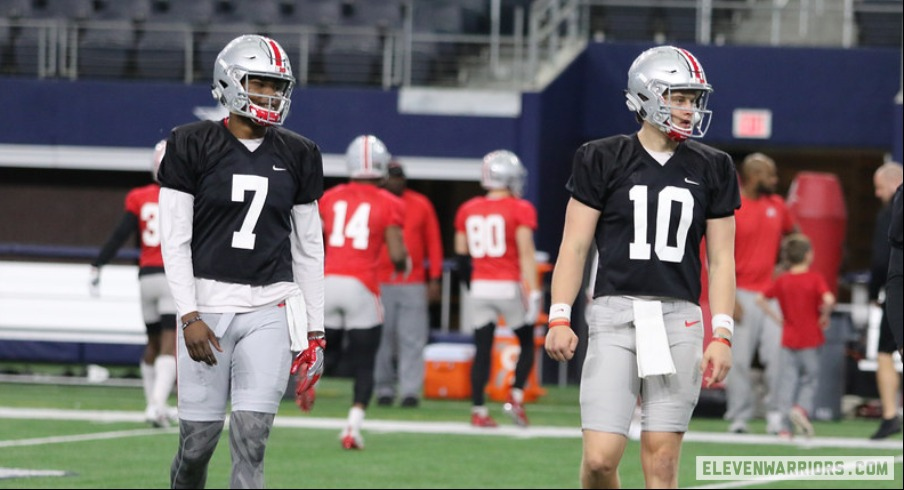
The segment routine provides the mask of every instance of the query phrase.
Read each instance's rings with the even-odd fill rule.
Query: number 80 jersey
[[[700,244],[706,230],[706,220],[731,216],[740,206],[737,172],[729,154],[689,139],[678,146],[673,156],[662,166],[643,147],[635,134],[615,136],[585,143],[575,154],[572,175],[566,187],[574,199],[601,212],[594,235],[600,258],[593,296],[623,295],[668,297],[698,303],[701,291],[701,276]]]

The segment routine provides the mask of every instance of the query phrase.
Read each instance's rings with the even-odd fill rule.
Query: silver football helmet
[[[161,163],[165,153],[166,147],[166,139],[161,140],[155,145],[151,162],[151,171],[152,177],[155,182],[158,182],[157,176],[159,167]]]
[[[290,98],[295,82],[288,56],[282,47],[273,39],[259,35],[242,35],[227,44],[219,54],[216,60],[213,72],[212,94],[214,98],[230,112],[247,117],[262,125],[282,125],[287,117],[291,102]],[[259,77],[278,80],[279,86],[274,95],[248,93],[248,77]],[[266,103],[260,104],[251,101],[252,95],[259,100],[263,99]]]
[[[349,145],[346,151],[346,163],[350,178],[363,179],[377,179],[386,177],[391,156],[383,142],[374,135],[359,135]]]
[[[512,152],[505,150],[497,150],[487,154],[483,159],[481,174],[481,184],[483,188],[487,190],[500,189],[507,189],[517,196],[522,196],[527,175],[527,171],[518,157]]]
[[[694,55],[687,50],[671,46],[659,46],[645,51],[636,58],[629,69],[627,87],[625,91],[627,107],[642,119],[651,123],[663,131],[673,140],[682,141],[689,137],[696,138],[704,136],[709,127],[712,113],[706,109],[709,95],[713,90],[707,80],[702,66]],[[689,109],[692,113],[689,127],[672,123],[672,109],[687,110],[687,108],[671,105],[672,92],[681,90],[697,91],[699,95]]]

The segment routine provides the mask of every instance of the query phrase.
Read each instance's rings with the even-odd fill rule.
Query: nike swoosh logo
[[[273,165],[272,169],[275,171],[287,171],[287,168],[278,167],[275,165]]]
[[[699,323],[700,323],[699,319],[698,321],[685,321],[685,326],[689,328]]]
[[[691,180],[687,178],[685,178],[684,181],[689,184],[696,185],[700,185],[699,183]]]

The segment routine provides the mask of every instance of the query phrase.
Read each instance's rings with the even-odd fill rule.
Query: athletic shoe
[[[788,417],[794,426],[796,431],[807,437],[812,437],[815,432],[805,409],[798,405],[795,405],[791,410]]]
[[[780,430],[777,434],[780,439],[788,441],[792,440],[792,435],[790,431],[786,430],[782,429],[784,430]]]
[[[343,449],[350,450],[360,450],[364,449],[364,441],[362,435],[357,431],[348,426],[341,434],[340,438]]]
[[[145,413],[145,421],[155,428],[169,428],[170,423],[165,413],[161,413],[153,406],[147,406]]]
[[[897,416],[891,419],[883,419],[875,433],[869,438],[872,440],[881,440],[902,431],[901,422],[901,418]]]
[[[377,400],[377,405],[380,406],[387,407],[392,406],[393,402],[393,397],[389,396],[380,396]]]
[[[412,396],[405,396],[401,402],[401,407],[414,408],[418,407],[419,403],[419,398]]]
[[[491,416],[487,415],[482,415],[475,413],[471,413],[471,425],[475,427],[489,428],[493,428],[499,426],[496,422]]]
[[[746,422],[742,421],[735,421],[731,423],[731,424],[728,430],[729,432],[739,434],[745,434],[749,432]]]
[[[513,396],[510,393],[503,407],[504,412],[510,416],[515,424],[521,427],[527,427],[529,424],[523,404],[520,403],[514,400]]]
[[[780,435],[782,431],[786,430],[783,423],[783,418],[781,412],[776,412],[771,411],[766,414],[766,430],[767,434],[774,435]]]

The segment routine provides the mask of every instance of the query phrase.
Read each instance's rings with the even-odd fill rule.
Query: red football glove
[[[324,351],[326,344],[325,338],[308,339],[309,344],[307,348],[296,356],[293,362],[290,370],[290,374],[297,375],[296,396],[296,403],[304,412],[309,412],[313,405],[315,397],[314,386],[322,375],[324,367]]]

